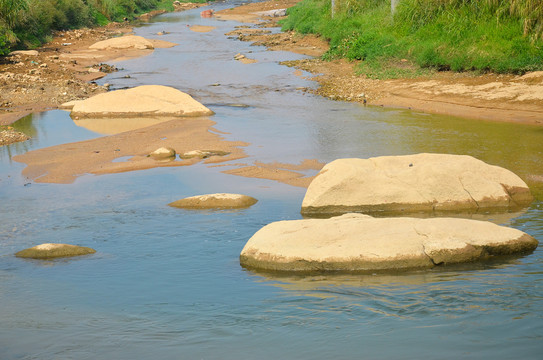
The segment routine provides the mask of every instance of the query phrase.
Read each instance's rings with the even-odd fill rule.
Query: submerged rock
[[[97,251],[93,249],[88,247],[75,246],[77,245],[64,244],[46,243],[39,245],[18,252],[14,255],[22,258],[45,259],[55,258],[62,257],[68,257],[92,254]]]
[[[183,153],[183,154],[179,156],[184,159],[197,158],[205,159],[212,156],[225,156],[231,154],[228,152],[217,150],[194,150],[187,152]]]
[[[204,209],[217,208],[221,209],[234,208],[245,208],[254,205],[258,200],[250,196],[238,194],[219,193],[215,194],[211,194],[195,196],[182,199],[168,204],[169,206],[190,209]]]
[[[91,117],[95,118],[102,117],[166,116],[202,116],[211,115],[214,113],[206,107],[195,100],[189,95],[171,87],[156,85],[145,85],[129,89],[113,91],[96,95],[88,99],[76,102],[73,106],[71,116],[74,117]]]
[[[276,222],[266,226],[253,235],[241,252],[240,261],[243,266],[256,269],[290,271],[331,270],[354,271],[404,269],[413,268],[429,268],[439,265],[478,261],[497,255],[507,255],[528,253],[537,248],[538,241],[529,235],[521,231],[487,222],[455,218],[375,218],[360,214],[346,214],[342,216],[326,219],[312,219]]]
[[[340,159],[327,164],[310,184],[302,204],[302,213],[307,214],[386,211],[385,212],[445,211],[476,211],[480,209],[507,208],[519,208],[529,205],[533,198],[526,183],[509,170],[487,164],[470,156],[438,154],[418,154],[403,156],[388,156],[365,159]]]

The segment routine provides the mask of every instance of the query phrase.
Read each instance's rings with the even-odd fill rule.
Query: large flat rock
[[[161,116],[204,116],[211,115],[214,113],[206,107],[195,100],[189,95],[171,87],[156,85],[145,85],[129,89],[123,90],[118,90],[100,94],[85,100],[76,102],[72,109],[71,116],[80,118],[83,117],[90,118],[111,117],[109,118],[144,116],[150,116],[154,117]]]
[[[97,42],[90,46],[89,45],[89,49],[96,50],[102,50],[135,49],[139,50],[154,49],[152,42],[140,36],[128,35],[109,39]]]
[[[264,227],[251,237],[241,252],[240,261],[244,267],[265,270],[294,271],[312,271],[316,270],[341,271],[393,270],[415,268],[431,268],[438,265],[478,261],[499,255],[522,254],[532,252],[538,245],[538,241],[529,235],[521,231],[487,222],[455,218],[376,218],[360,214],[347,214],[329,219],[312,219],[274,222]]]
[[[487,164],[470,156],[460,155],[432,154],[424,154],[378,157],[366,159],[340,159],[327,164],[310,184],[302,204],[302,214],[317,214],[321,213],[336,214],[351,212],[395,212],[442,211],[477,211],[481,209],[504,209],[519,208],[529,205],[533,198],[525,182],[509,170]]]

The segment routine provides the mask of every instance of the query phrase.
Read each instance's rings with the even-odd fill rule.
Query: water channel
[[[464,359],[539,359],[543,350],[543,252],[540,247],[531,255],[501,261],[402,273],[281,275],[252,272],[240,267],[238,258],[243,245],[259,228],[273,221],[302,218],[299,212],[305,189],[273,181],[223,174],[222,169],[201,164],[98,176],[84,175],[69,185],[36,183],[20,175],[24,166],[10,157],[34,149],[103,136],[74,124],[66,111],[52,111],[29,116],[13,125],[32,134],[33,140],[0,148],[0,359],[65,359],[410,359],[417,358]],[[189,11],[162,15],[134,30],[137,35],[175,42],[180,46],[157,50],[149,56],[117,63],[122,70],[100,80],[112,84],[112,89],[148,84],[168,85],[189,93],[214,111],[213,119],[227,140],[249,141],[245,163],[274,161],[297,163],[306,158],[326,162],[339,158],[435,152],[467,154],[514,171],[529,183],[537,199],[525,212],[490,220],[523,230],[543,242],[543,128],[416,113],[406,110],[384,109],[327,100],[301,91],[317,84],[294,74],[294,70],[278,63],[303,57],[285,52],[274,52],[224,36],[240,23],[200,18],[201,8]],[[167,207],[166,203],[188,196],[218,192],[244,193],[260,200],[254,207],[238,211],[188,211]],[[14,252],[45,242],[71,243],[98,249],[92,256],[51,261],[24,260],[13,257]],[[215,29],[206,33],[191,32],[187,25],[214,25]],[[242,64],[232,58],[239,52],[259,61],[254,64]],[[213,4],[215,9],[231,7],[235,2]],[[169,34],[157,37],[160,30]]]

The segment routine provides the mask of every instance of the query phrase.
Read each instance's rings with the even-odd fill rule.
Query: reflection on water
[[[112,135],[150,126],[175,119],[176,118],[164,117],[144,117],[132,118],[124,117],[122,118],[85,118],[74,120],[75,124],[96,133],[103,135]]]
[[[14,126],[35,135],[29,142],[0,147],[0,359],[219,359],[331,359],[417,359],[421,358],[468,359],[539,359],[543,350],[543,254],[541,247],[529,256],[470,265],[401,273],[282,276],[249,272],[239,266],[239,254],[248,239],[264,225],[276,221],[298,218],[305,189],[270,181],[229,175],[203,164],[177,168],[164,168],[96,177],[83,175],[72,185],[30,183],[20,177],[22,164],[11,162],[11,156],[32,149],[100,136],[74,123],[65,111],[53,111],[26,118]],[[147,27],[136,29],[137,34],[151,37],[159,31],[168,31],[167,40],[182,44],[171,49],[157,49],[152,55],[120,64],[124,71],[100,81],[110,82],[114,88],[150,84],[172,85],[215,107],[215,127],[225,139],[252,142],[246,149],[250,157],[242,161],[299,163],[304,159],[332,160],[342,157],[362,157],[432,152],[468,154],[515,171],[528,182],[540,200],[521,213],[491,214],[495,221],[520,229],[543,241],[542,184],[530,175],[543,175],[543,128],[457,119],[445,116],[421,115],[401,110],[385,110],[326,100],[294,90],[315,85],[292,74],[292,69],[277,65],[278,58],[292,56],[285,53],[275,53],[218,35],[204,37],[188,29],[187,25],[217,25],[216,34],[224,34],[240,24],[200,18],[198,9],[155,18]],[[166,206],[169,202],[193,195],[220,192],[244,193],[260,200],[253,207],[237,211],[186,211]],[[13,256],[16,251],[45,242],[63,242],[96,248],[96,255],[44,262],[18,259]],[[233,60],[233,54],[247,52],[260,61],[249,67]],[[124,79],[122,75],[139,72],[138,78]],[[214,3],[215,10],[233,3]]]

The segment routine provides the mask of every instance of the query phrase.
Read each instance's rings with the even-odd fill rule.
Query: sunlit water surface
[[[189,167],[156,169],[115,175],[82,176],[72,185],[36,184],[20,175],[24,166],[11,160],[11,156],[47,146],[101,136],[74,124],[66,112],[53,111],[24,118],[15,125],[34,136],[30,141],[0,148],[0,359],[356,359],[470,358],[475,359],[540,359],[543,352],[543,270],[541,246],[531,255],[503,261],[404,273],[281,276],[247,271],[240,267],[238,257],[246,241],[261,227],[273,221],[301,218],[299,211],[305,190],[267,180],[245,178],[221,173],[224,168],[210,168],[201,164]],[[494,220],[524,231],[543,241],[543,128],[420,114],[404,110],[387,110],[325,100],[302,92],[299,87],[315,87],[314,83],[293,74],[294,70],[277,63],[302,56],[271,51],[223,36],[239,23],[200,18],[198,10],[163,15],[135,30],[138,35],[180,43],[178,47],[157,50],[150,56],[115,64],[124,69],[101,80],[117,88],[147,84],[169,85],[188,92],[215,111],[216,128],[227,133],[226,139],[248,141],[246,163],[278,161],[296,163],[310,157],[326,162],[341,157],[365,157],[430,152],[467,154],[513,170],[528,182],[538,199],[528,210],[509,220]],[[238,211],[188,211],[167,207],[166,203],[188,196],[216,192],[244,193],[260,199],[254,207]],[[12,256],[16,251],[45,242],[71,243],[95,248],[99,252],[91,256],[51,261],[22,260]],[[187,27],[192,24],[217,26],[209,33],[192,33]],[[238,51],[260,62],[246,65],[232,59]],[[233,2],[214,5],[215,9],[232,6]],[[166,30],[166,36],[153,35]]]

